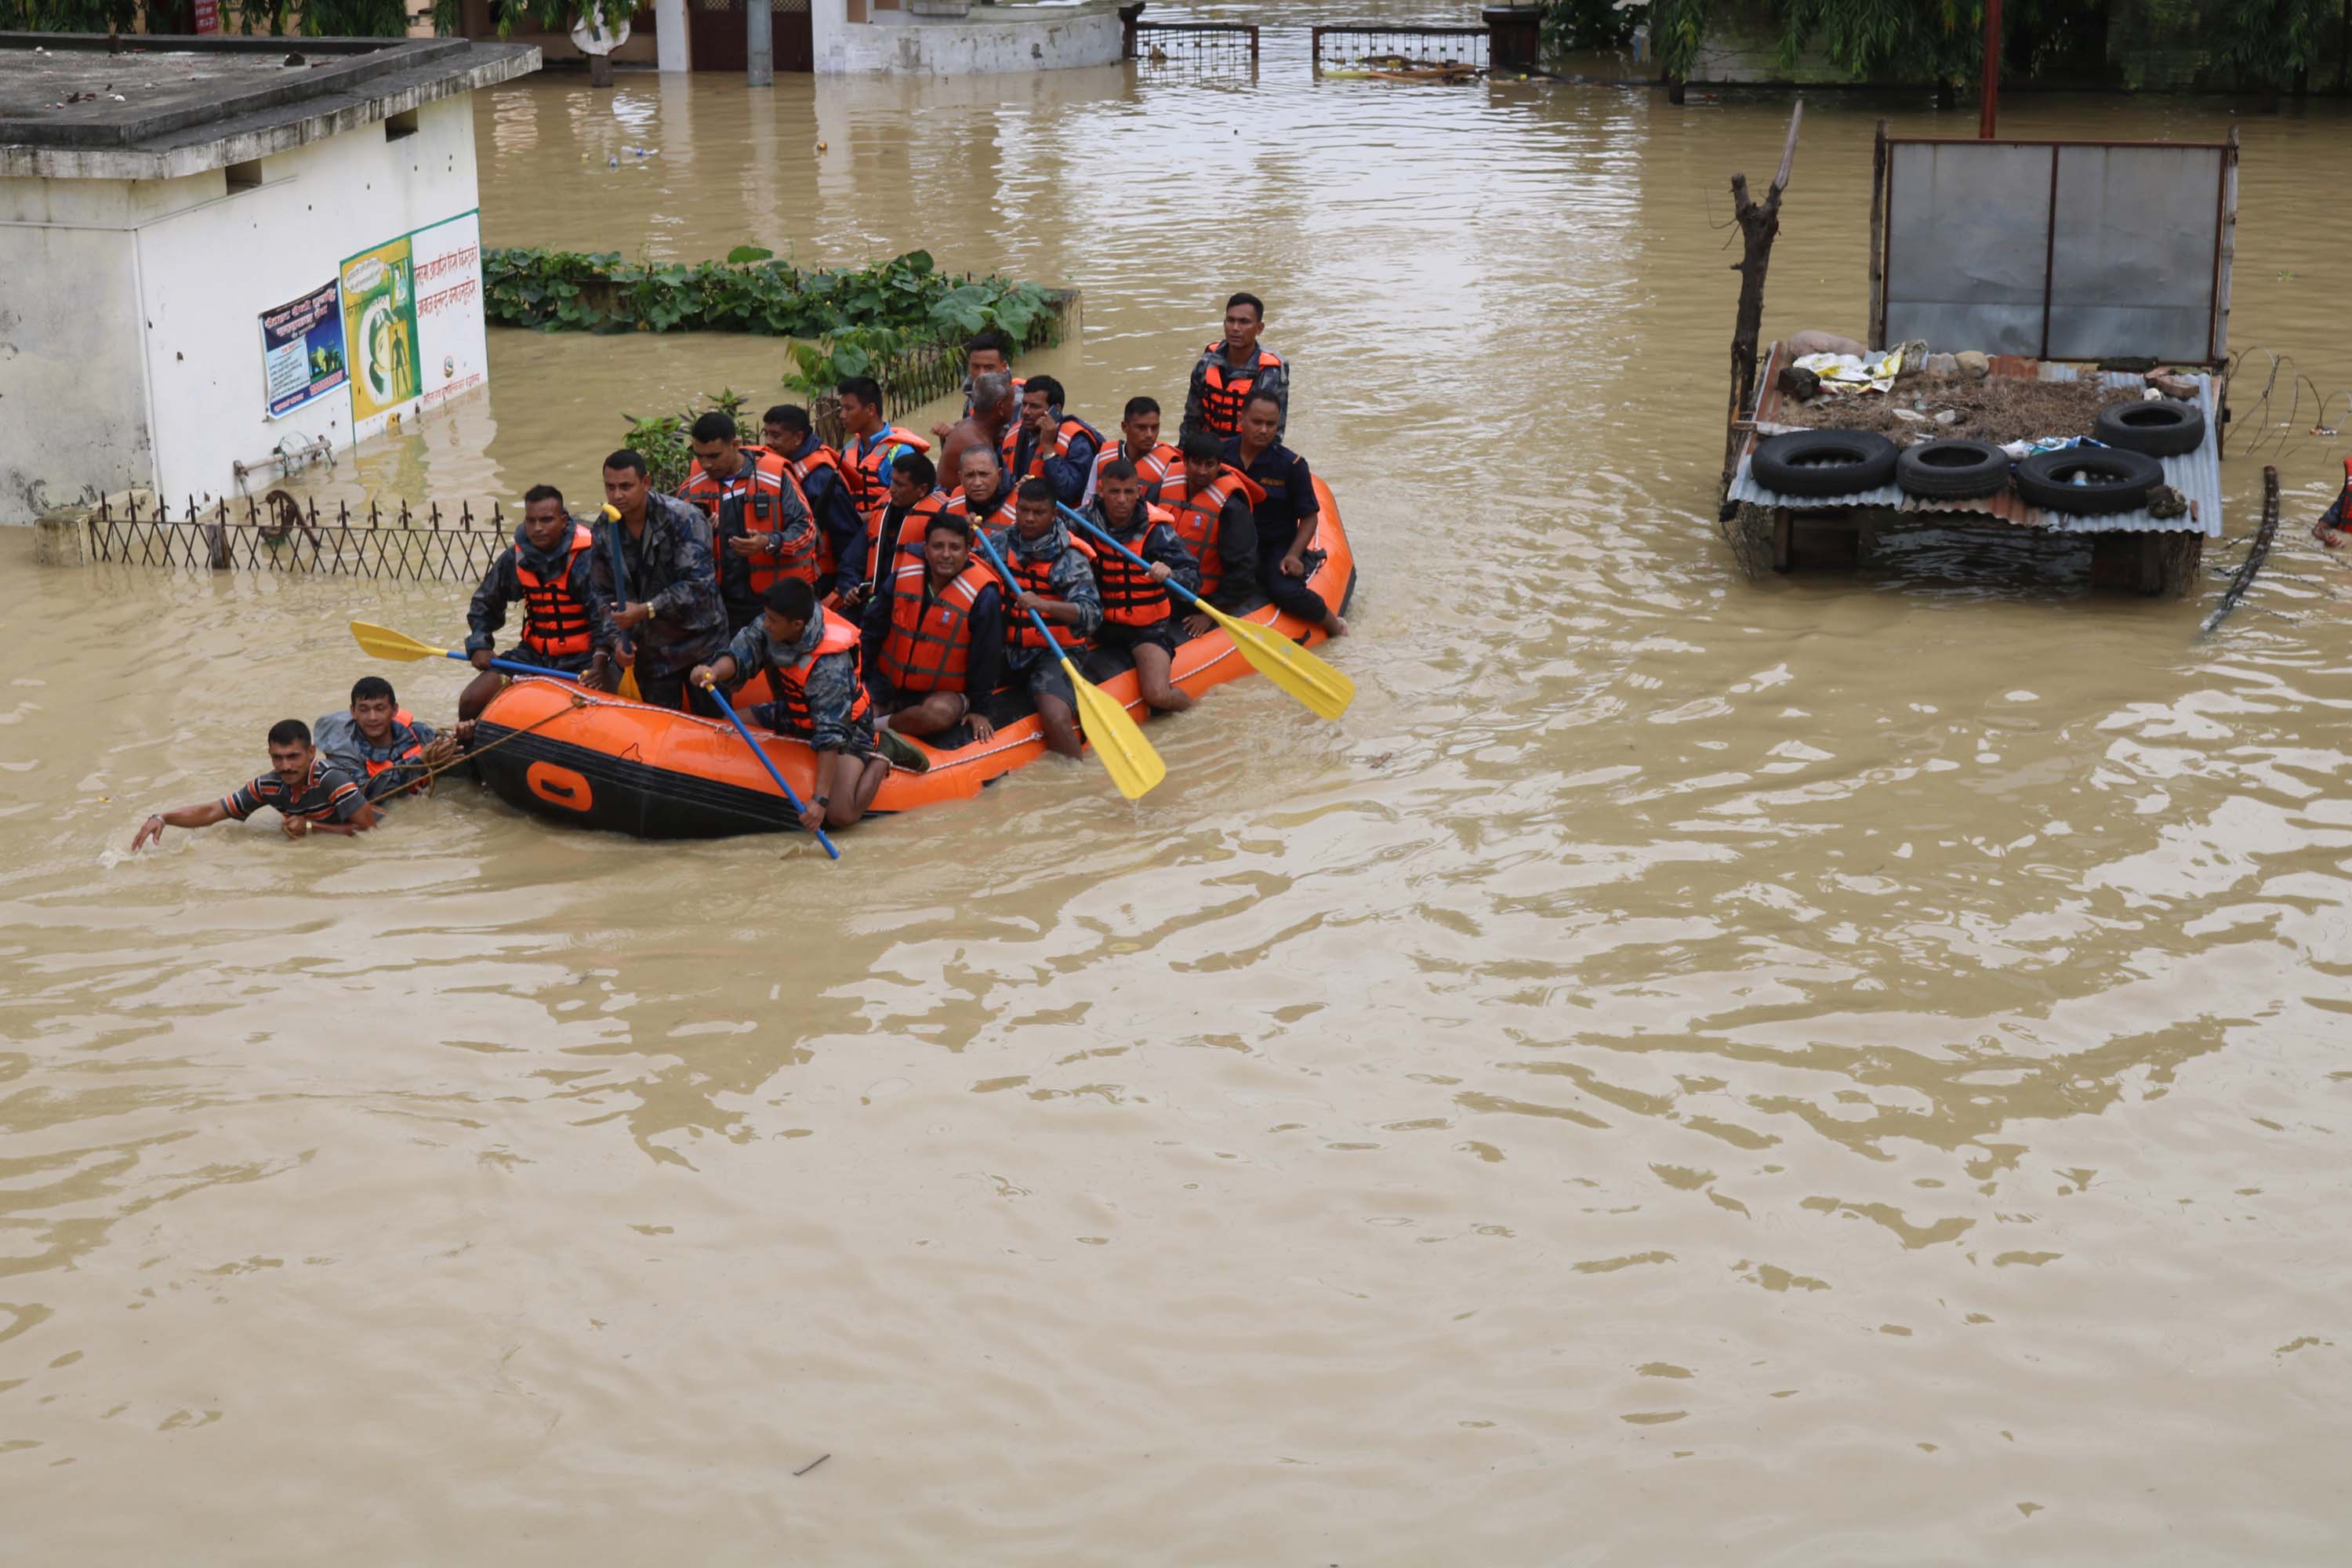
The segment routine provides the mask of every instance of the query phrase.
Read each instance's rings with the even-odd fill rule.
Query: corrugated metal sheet
[[[2194,531],[2217,539],[2221,535],[2221,494],[2215,390],[2210,376],[2198,375],[2200,405],[2207,418],[2206,439],[2195,452],[2159,459],[2167,480],[2192,502],[2188,517],[2157,519],[2146,510],[2088,517],[2049,511],[2026,504],[2012,488],[1990,498],[1954,501],[1924,500],[1906,495],[1894,484],[1832,498],[1790,497],[1766,489],[1752,479],[1750,461],[1757,437],[1752,432],[1744,445],[1728,494],[1732,500],[1765,507],[1802,510],[1871,506],[1908,513],[1949,513],[1988,518],[2019,526],[2066,533]],[[2000,354],[1991,358],[1991,374],[2072,382],[2082,374],[2074,366]],[[1776,423],[1780,401],[1776,374],[1786,357],[1782,345],[1775,343],[1763,368],[1756,418],[1761,423]],[[2141,377],[2129,373],[2103,373],[2101,384],[2116,387],[2138,387]]]
[[[2228,207],[2222,187],[2235,165],[2227,145],[1889,139],[1887,142],[1883,321],[1889,343],[1911,338],[2076,360],[2127,353],[2202,363],[2216,355],[2214,315],[2227,300],[2217,281],[2223,248],[2215,231]]]

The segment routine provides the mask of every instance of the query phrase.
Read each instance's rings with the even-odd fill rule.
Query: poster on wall
[[[412,407],[421,395],[415,289],[410,237],[404,236],[345,260],[340,277],[341,311],[352,393],[353,437],[362,440]]]
[[[415,283],[422,405],[426,408],[486,384],[488,372],[478,213],[470,212],[410,236]]]
[[[273,420],[347,383],[346,354],[337,283],[331,280],[302,297],[260,315],[265,372],[267,416]]]
[[[194,26],[197,35],[213,35],[220,32],[218,0],[194,0]]]

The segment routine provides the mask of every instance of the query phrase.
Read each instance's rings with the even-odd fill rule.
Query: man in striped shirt
[[[349,773],[331,764],[314,746],[310,728],[299,720],[281,720],[267,734],[271,770],[217,800],[149,816],[130,847],[134,852],[160,837],[165,826],[195,829],[230,819],[243,821],[264,805],[278,812],[287,837],[299,839],[313,831],[348,837],[374,826],[382,818],[378,810],[368,803],[360,784]]]

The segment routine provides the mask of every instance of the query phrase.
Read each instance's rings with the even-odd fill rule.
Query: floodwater
[[[1783,100],[1673,107],[1645,89],[1310,82],[1300,33],[1276,32],[1255,80],[1134,80],[1122,69],[950,82],[531,81],[478,100],[487,237],[696,259],[754,239],[814,263],[902,250],[1085,289],[1084,340],[1040,357],[1102,418],[1136,390],[1174,398],[1230,288],[1256,288],[1300,379],[1293,440],[1334,482],[1361,563],[1350,715],[1326,726],[1255,681],[1154,730],[1169,782],[1130,807],[1087,765],[1037,765],[971,803],[854,829],[836,867],[798,841],[658,846],[559,831],[455,789],[352,844],[226,826],[122,857],[138,818],[252,773],[268,721],[329,710],[358,673],[347,617],[457,637],[459,586],[17,572],[0,795],[0,1557],[14,1562],[1393,1563],[2342,1562],[2352,1224],[2347,570],[2295,532],[2221,637],[2195,640],[2200,605],[2088,596],[2079,560],[1927,536],[1864,574],[1742,581],[1711,516],[1732,295],[1725,179],[1777,162]],[[619,418],[727,385],[773,395],[779,343],[493,334],[493,391],[342,468],[389,494],[509,497],[542,478],[589,491]],[[2352,386],[2343,112],[2247,119],[2233,342],[2288,353],[2317,388]],[[1767,327],[1860,325],[1871,120],[1966,134],[1974,117],[1829,93],[1808,105]],[[2291,517],[2315,513],[2346,445],[2242,389],[2230,486],[2231,535],[2252,528],[2261,461],[2284,445]],[[2007,129],[2122,137],[2219,135],[2231,104],[2024,98]],[[462,670],[392,670],[418,710],[446,714]]]

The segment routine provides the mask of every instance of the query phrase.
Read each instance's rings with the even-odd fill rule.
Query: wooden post
[[[1750,198],[1745,174],[1734,174],[1730,182],[1735,215],[1744,238],[1743,260],[1733,268],[1742,278],[1730,354],[1730,388],[1719,502],[1725,499],[1736,468],[1740,435],[1738,426],[1755,393],[1764,286],[1770,250],[1778,230],[1780,198],[1790,175],[1802,112],[1801,97],[1793,107],[1780,163],[1762,202]]]
[[[1888,154],[1886,120],[1881,119],[1875,125],[1870,223],[1869,272],[1868,277],[1870,294],[1866,345],[1875,350],[1885,345],[1885,225]]]

